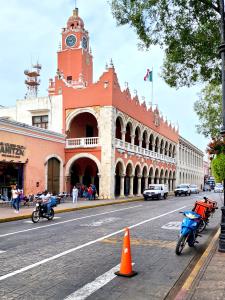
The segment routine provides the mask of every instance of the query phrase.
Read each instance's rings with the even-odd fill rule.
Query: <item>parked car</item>
[[[197,185],[191,184],[190,187],[191,194],[198,194],[199,192],[199,190]]]
[[[214,188],[214,192],[223,192],[223,185],[221,183],[217,183]]]
[[[175,196],[179,196],[184,195],[186,196],[189,195],[189,197],[191,193],[190,186],[189,184],[181,184],[179,185],[178,185],[176,189],[174,191]]]
[[[210,185],[206,184],[203,186],[203,191],[211,191],[211,189]]]
[[[148,188],[143,191],[144,200],[153,199],[159,199],[163,198],[166,199],[168,195],[168,186],[165,184],[150,184]]]

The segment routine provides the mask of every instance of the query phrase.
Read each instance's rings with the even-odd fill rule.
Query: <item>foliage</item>
[[[211,165],[213,175],[215,178],[217,182],[223,182],[224,179],[225,181],[225,155],[222,153],[218,155],[212,160]]]
[[[221,140],[216,140],[214,139],[213,141],[208,144],[207,153],[211,156],[209,157],[214,157],[215,155],[224,154],[225,156],[225,139]]]
[[[197,82],[207,82],[215,84],[221,83],[220,59],[218,53],[218,47],[220,44],[220,25],[219,0],[112,0],[110,1],[113,14],[119,25],[123,25],[128,24],[134,28],[142,44],[142,47],[148,48],[152,45],[159,45],[164,48],[165,52],[164,62],[161,77],[172,87],[189,86]]]
[[[217,182],[223,182],[221,181],[225,180],[225,138],[222,139],[218,140],[216,140],[214,139],[208,146],[207,151],[210,156],[211,160],[212,159],[211,163],[211,167],[213,175],[215,178]]]
[[[206,138],[210,137],[211,138],[220,138],[220,129],[222,126],[222,98],[221,89],[218,85],[210,84],[204,88],[201,92],[200,98],[194,104],[194,109],[198,117],[201,124],[196,126],[198,133],[203,134]]]

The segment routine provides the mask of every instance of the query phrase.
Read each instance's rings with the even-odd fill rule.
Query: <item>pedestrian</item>
[[[91,185],[92,190],[92,194],[93,200],[96,200],[96,188],[94,184]]]
[[[92,196],[93,192],[91,185],[88,187],[88,200],[92,200]]]
[[[19,190],[17,187],[17,186],[14,185],[12,188],[11,192],[12,194],[12,205],[15,210],[15,213],[19,213],[19,207],[20,209],[19,205],[20,206]]]
[[[76,203],[77,205],[78,195],[78,190],[76,186],[74,186],[72,192],[73,204]]]

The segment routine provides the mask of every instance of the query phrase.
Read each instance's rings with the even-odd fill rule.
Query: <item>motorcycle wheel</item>
[[[182,253],[183,249],[184,248],[187,241],[187,236],[183,236],[183,234],[179,239],[177,243],[175,252],[178,256],[179,255]]]
[[[39,222],[40,218],[40,212],[38,211],[33,211],[32,214],[32,222],[35,223]]]
[[[48,217],[47,218],[48,220],[52,220],[54,217],[54,211],[51,207],[50,212],[50,213]]]
[[[206,222],[203,220],[200,221],[197,231],[199,232],[197,233],[199,233],[203,232],[206,227]]]

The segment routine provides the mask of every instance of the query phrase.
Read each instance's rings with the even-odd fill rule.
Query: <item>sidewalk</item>
[[[181,289],[175,298],[175,300],[225,300],[225,253],[218,252],[218,240],[220,232],[220,227],[209,245],[186,280]]]
[[[73,204],[72,201],[67,201],[58,205],[54,208],[55,214],[65,212],[73,211],[77,210],[90,208],[94,207],[118,204],[129,202],[139,201],[143,200],[143,197],[134,197],[132,198],[117,199],[95,200],[84,200],[83,198],[79,199],[77,204]],[[31,218],[32,211],[34,210],[34,206],[27,207],[22,205],[18,214],[15,213],[14,209],[9,206],[0,205],[0,223],[19,220],[24,219]]]

